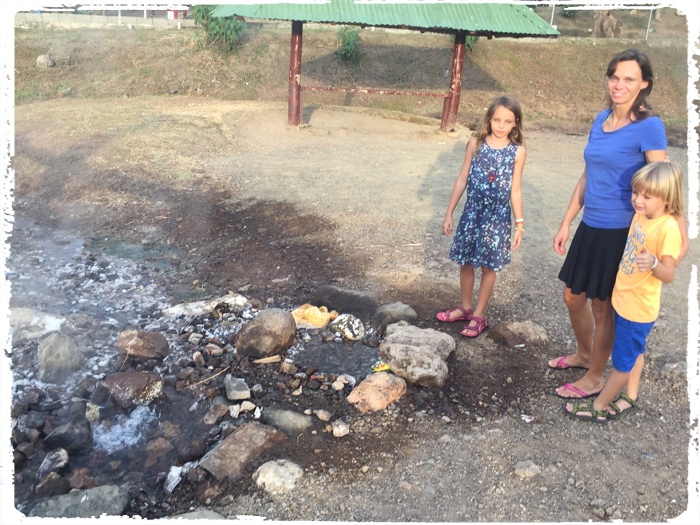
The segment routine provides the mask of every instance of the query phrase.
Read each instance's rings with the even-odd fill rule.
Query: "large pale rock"
[[[449,335],[433,329],[422,329],[403,321],[387,326],[386,335],[380,346],[381,354],[392,372],[413,384],[431,387],[442,387],[448,379],[449,371],[447,365],[447,360],[456,347],[454,339]]]
[[[116,373],[103,380],[112,393],[112,397],[122,408],[129,408],[139,405],[146,405],[163,394],[163,378],[156,373],[131,371]]]
[[[54,66],[55,64],[54,60],[53,60],[49,54],[44,54],[46,55],[39,55],[36,60],[36,65],[39,67],[48,69],[49,68]]]
[[[174,515],[163,518],[164,519],[173,519],[177,520],[181,519],[188,520],[197,520],[204,523],[204,520],[226,520],[227,518],[220,514],[214,511],[206,509],[200,509],[187,513]]]
[[[245,308],[250,305],[248,299],[241,295],[236,293],[229,293],[227,295],[207,301],[200,301],[180,304],[163,310],[163,317],[177,317],[181,316],[194,317],[205,315],[212,312],[218,305],[223,304],[227,305],[234,313],[242,313]]]
[[[28,515],[32,517],[73,518],[99,518],[104,514],[108,516],[121,516],[130,504],[130,497],[127,489],[114,485],[105,485],[82,491],[78,490],[54,497],[40,500]]]
[[[39,368],[40,368],[38,376],[40,380],[53,383],[59,383],[63,381],[72,373],[80,369],[85,363],[86,359],[72,338],[59,332],[52,332],[41,342],[38,348]]]
[[[378,307],[372,316],[371,321],[372,325],[382,333],[385,331],[387,326],[401,321],[405,321],[409,323],[413,322],[417,320],[417,314],[413,308],[402,302],[395,302]]]
[[[456,344],[453,337],[440,331],[429,328],[423,329],[410,324],[404,321],[402,321],[387,326],[385,337],[383,342],[398,343],[415,346],[420,346],[433,348],[440,356],[443,360],[447,360],[456,347]]]
[[[256,422],[250,422],[240,427],[229,435],[201,459],[199,466],[209,472],[219,481],[226,479],[233,481],[243,476],[246,467],[252,460],[286,438],[285,434],[269,426]]]
[[[238,333],[235,344],[237,352],[241,355],[259,358],[276,355],[293,345],[296,339],[296,327],[293,316],[285,310],[274,308],[270,308],[260,312],[257,317],[246,324]]]
[[[440,354],[431,348],[395,343],[382,344],[382,355],[390,370],[410,383],[428,387],[442,387],[450,376],[446,361],[441,358]]]
[[[260,466],[253,475],[253,481],[267,492],[271,494],[283,494],[294,489],[297,481],[303,474],[302,468],[298,465],[288,460],[278,460],[270,461]]]
[[[64,317],[45,313],[29,308],[10,308],[10,326],[12,334],[12,343],[13,345],[26,340],[36,340],[51,332],[60,331],[66,320]]]
[[[404,379],[388,372],[378,372],[369,376],[355,387],[347,397],[347,401],[355,406],[359,411],[364,413],[372,411],[382,410],[400,398],[406,391],[407,387]]]
[[[155,332],[148,332],[140,330],[129,330],[120,333],[116,341],[116,345],[121,354],[132,358],[149,359],[161,359],[167,356],[169,351],[169,346],[167,340],[163,334]]]
[[[331,285],[323,285],[317,289],[314,295],[313,303],[341,313],[349,313],[364,319],[369,318],[374,312],[378,305],[377,301],[369,295],[363,292],[359,291],[339,288]]]
[[[504,343],[512,348],[518,348],[543,345],[549,340],[545,329],[529,320],[524,322],[502,322],[491,328],[487,337],[495,340],[495,341]]]

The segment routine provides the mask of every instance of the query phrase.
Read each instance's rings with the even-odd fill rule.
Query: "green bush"
[[[358,48],[359,40],[359,34],[357,30],[351,27],[343,26],[338,31],[338,47],[335,53],[339,58],[345,62],[357,63],[360,59],[360,53]]]
[[[577,14],[577,10],[565,9],[560,10],[560,14],[563,18],[572,19],[576,18]]]
[[[212,5],[195,5],[190,8],[193,11],[195,24],[199,25],[204,30],[206,43],[211,46],[223,51],[229,52],[234,50],[241,38],[242,34],[246,27],[245,22],[233,17],[224,18],[220,17],[212,17],[211,13],[216,6]]]

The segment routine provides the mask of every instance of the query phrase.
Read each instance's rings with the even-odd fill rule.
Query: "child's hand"
[[[636,256],[635,261],[637,268],[640,272],[645,272],[651,270],[652,265],[653,266],[656,259],[653,255],[647,252],[645,247],[642,247],[641,252]]]
[[[515,250],[520,246],[522,239],[523,230],[521,227],[520,229],[516,228],[513,234],[511,246],[511,251]]]
[[[446,216],[443,222],[442,226],[442,230],[443,234],[448,236],[452,234],[453,228],[453,223],[451,215],[450,216]]]

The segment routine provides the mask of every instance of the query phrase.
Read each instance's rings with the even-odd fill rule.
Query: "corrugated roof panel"
[[[557,31],[527,6],[510,4],[466,3],[449,3],[381,4],[355,3],[351,0],[332,0],[326,4],[268,4],[246,5],[221,5],[214,9],[213,15],[222,17],[235,16],[267,20],[296,20],[308,22],[392,27],[433,30],[460,30],[481,34],[489,34],[515,36],[546,37],[560,35]]]

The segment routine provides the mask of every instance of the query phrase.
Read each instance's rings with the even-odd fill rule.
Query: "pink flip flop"
[[[548,367],[552,369],[560,370],[571,369],[588,369],[587,367],[576,365],[570,365],[566,363],[566,359],[570,356],[564,356],[556,360],[554,367],[548,363]]]
[[[470,321],[472,317],[473,311],[472,309],[466,310],[461,305],[456,308],[437,313],[437,319],[442,322]],[[450,317],[454,311],[460,311],[461,315],[457,317],[451,319]]]
[[[563,399],[586,399],[597,396],[600,392],[600,391],[588,393],[580,389],[571,383],[567,383],[560,387],[562,391],[567,391],[577,395],[567,396],[560,393],[555,389],[554,394],[559,397]]]

